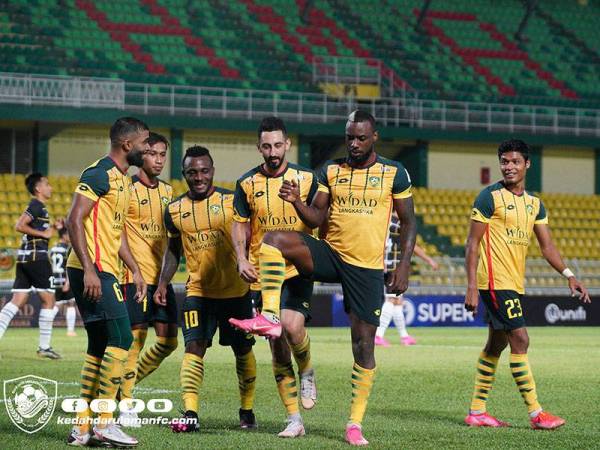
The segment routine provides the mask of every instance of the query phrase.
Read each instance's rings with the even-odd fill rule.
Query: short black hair
[[[35,195],[35,190],[37,185],[44,177],[44,175],[38,172],[36,172],[29,174],[25,179],[25,184],[28,191],[31,195]]]
[[[58,234],[59,238],[62,238],[63,236],[68,234],[68,230],[66,226],[62,226],[64,227],[58,229]]]
[[[287,138],[287,130],[283,120],[277,117],[273,116],[269,116],[262,119],[258,128],[257,136],[259,141],[263,132],[282,131],[283,135]]]
[[[116,120],[110,129],[110,135],[111,145],[114,147],[119,146],[123,139],[125,137],[130,134],[142,131],[149,130],[148,126],[142,121],[138,119],[131,117],[123,117]]]
[[[211,165],[215,165],[213,159],[209,151],[206,147],[196,145],[191,147],[187,148],[184,156],[182,160],[182,169],[184,169],[184,165],[185,161],[188,157],[197,157],[208,156],[211,162]]]
[[[497,154],[499,159],[501,158],[504,153],[515,151],[521,153],[525,161],[529,161],[529,147],[524,141],[517,139],[509,139],[502,142],[498,148]]]
[[[376,129],[376,120],[371,114],[366,111],[362,110],[354,110],[348,117],[348,121],[353,123],[366,122],[370,123],[374,132]]]
[[[163,143],[165,146],[167,150],[170,146],[169,142],[166,137],[160,134],[154,132],[150,132],[149,135],[148,143],[151,147],[152,146],[158,143]]]

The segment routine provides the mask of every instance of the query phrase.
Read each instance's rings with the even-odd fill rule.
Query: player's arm
[[[247,244],[249,236],[251,236],[251,221],[241,222],[234,220],[232,226],[232,237],[237,259],[237,267],[240,277],[245,281],[252,284],[258,280],[258,275],[256,269],[253,264],[250,263],[247,257]]]
[[[465,308],[469,311],[476,313],[479,301],[479,293],[477,283],[477,269],[479,257],[479,245],[487,227],[487,223],[472,220],[465,248],[465,262],[467,278],[467,288],[465,300]]]
[[[427,263],[432,269],[437,270],[438,270],[439,266],[439,264],[425,252],[425,250],[417,244],[415,244],[414,249],[414,255],[418,257]]]
[[[573,297],[576,296],[585,303],[589,303],[591,302],[589,294],[584,285],[579,281],[577,279],[567,267],[562,258],[552,239],[550,229],[547,223],[536,223],[534,226],[534,230],[543,256],[554,269],[560,273],[568,277],[568,285]]]
[[[400,224],[399,239],[399,243],[401,254],[401,258],[396,268],[391,272],[387,280],[388,292],[395,294],[401,294],[407,290],[410,270],[410,262],[416,242],[416,220],[414,210],[413,198],[409,196],[404,198],[393,198],[393,206],[398,216]]]
[[[119,250],[119,256],[126,266],[131,270],[133,282],[136,287],[136,291],[135,298],[138,303],[143,301],[146,297],[147,289],[147,285],[143,277],[140,269],[135,259],[132,254],[128,243],[127,234],[124,229],[121,235],[121,244]]]
[[[172,237],[169,237],[167,247],[163,257],[159,281],[153,300],[157,304],[163,306],[167,305],[167,287],[177,271],[182,251],[182,243],[180,235]]]
[[[71,209],[66,223],[71,241],[72,249],[76,254],[84,270],[84,287],[83,296],[95,301],[99,301],[102,295],[101,284],[94,265],[88,251],[84,226],[84,221],[90,214],[96,202],[90,198],[79,193],[75,193]]]
[[[32,228],[29,224],[33,221],[33,216],[27,211],[21,215],[18,219],[15,226],[15,230],[20,233],[39,238],[50,239],[53,235],[55,229],[51,226],[46,229],[42,231]]]
[[[301,220],[310,228],[317,228],[326,221],[329,204],[329,194],[324,187],[320,189],[312,197],[309,205],[301,200],[299,185],[294,181],[284,180],[279,192],[279,197],[293,205]]]
[[[166,208],[164,215],[164,223],[168,238],[167,248],[163,257],[159,282],[153,298],[154,303],[165,307],[167,303],[167,287],[177,271],[182,252],[182,242],[180,232],[173,222],[169,208]]]

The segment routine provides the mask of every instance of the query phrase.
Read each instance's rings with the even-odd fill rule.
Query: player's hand
[[[465,299],[464,306],[466,310],[472,312],[475,317],[477,313],[479,301],[479,293],[477,288],[468,288],[466,294]]]
[[[433,270],[437,271],[439,269],[439,265],[434,259],[430,258],[429,257],[428,263]]]
[[[166,306],[167,302],[167,286],[163,284],[159,284],[154,294],[153,299],[154,303],[157,305],[162,306]]]
[[[569,289],[570,289],[572,297],[577,297],[584,303],[591,303],[591,300],[588,291],[582,283],[578,281],[575,277],[570,277],[568,280]]]
[[[132,280],[136,287],[136,293],[134,297],[137,303],[143,302],[146,297],[147,293],[147,285],[140,271],[133,273]]]
[[[287,202],[292,203],[300,199],[300,189],[298,185],[295,180],[284,180],[278,194],[280,198]]]
[[[407,290],[408,286],[409,271],[410,267],[408,264],[399,266],[393,271],[388,273],[386,282],[387,288],[387,292],[398,295],[403,293]]]
[[[258,274],[254,265],[247,260],[239,260],[238,263],[238,272],[240,276],[245,282],[249,283],[253,283],[258,281]]]
[[[84,271],[84,277],[83,282],[84,284],[83,297],[89,299],[94,302],[100,301],[102,294],[101,283],[95,269],[92,269]]]

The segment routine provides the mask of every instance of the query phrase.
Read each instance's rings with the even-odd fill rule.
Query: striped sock
[[[133,343],[129,350],[127,359],[124,368],[123,380],[120,387],[120,391],[121,399],[133,399],[133,390],[136,380],[136,370],[138,363],[138,357],[146,339],[147,333],[147,329],[132,329]]]
[[[47,349],[50,347],[50,343],[52,334],[52,330],[53,322],[55,315],[56,315],[54,309],[40,309],[39,318],[39,347],[42,349]]]
[[[139,358],[137,373],[136,384],[141,381],[157,369],[164,359],[170,355],[177,347],[177,337],[165,337],[157,336],[154,344],[148,348],[146,348]]]
[[[256,367],[256,361],[255,356],[252,350],[241,356],[236,355],[236,371],[238,377],[241,409],[248,410],[252,409],[255,397],[256,377],[257,372]]]
[[[100,367],[99,380],[98,399],[106,399],[115,400],[119,388],[121,384],[124,370],[124,365],[127,359],[128,351],[118,347],[108,346],[105,351]],[[102,412],[100,415],[100,421],[99,428],[105,428],[113,418],[113,412]]]
[[[499,357],[494,356],[482,351],[480,354],[477,365],[477,371],[470,409],[471,413],[476,414],[480,414],[486,412],[486,404],[495,378],[495,374]]]
[[[19,309],[13,302],[7,302],[0,312],[0,339],[2,338],[5,332],[14,316],[18,313]]]
[[[303,340],[300,344],[290,345],[291,350],[298,367],[298,373],[301,374],[312,368],[311,354],[310,349],[310,339],[307,331]]]
[[[261,290],[263,305],[262,313],[275,321],[279,321],[280,307],[280,297],[282,285],[285,279],[285,261],[280,250],[268,244],[262,243],[260,247],[259,256],[259,267],[261,283]]]
[[[291,363],[281,364],[273,362],[273,371],[277,385],[277,388],[281,399],[286,409],[288,417],[299,413],[298,396],[298,389],[294,371]]]
[[[518,387],[522,397],[528,409],[528,413],[531,415],[542,410],[542,409],[537,399],[536,387],[532,372],[529,366],[528,358],[527,354],[515,354],[511,353],[509,362],[512,375]]]
[[[98,357],[88,354],[86,354],[80,376],[80,398],[84,399],[89,405],[96,396],[99,380],[99,375],[102,359]],[[92,416],[92,412],[89,407],[84,411],[77,413],[77,418],[79,422],[78,426],[81,433],[86,433],[90,431],[91,425],[88,421]]]
[[[75,330],[76,318],[76,308],[71,306],[67,307],[66,314],[67,331],[70,332],[74,332]]]
[[[349,423],[360,425],[363,419],[366,409],[368,401],[368,398],[372,389],[376,368],[370,369],[365,369],[354,362],[352,373],[352,396]]]
[[[199,398],[199,392],[204,376],[204,367],[203,358],[191,353],[184,353],[180,374],[180,380],[182,391],[182,397],[185,411],[189,411],[198,412]]]

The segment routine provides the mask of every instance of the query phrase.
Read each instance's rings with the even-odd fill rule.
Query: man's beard
[[[128,153],[127,154],[126,159],[129,165],[138,167],[142,167],[143,165],[143,151],[133,150]]]
[[[353,163],[359,164],[363,163],[369,159],[374,150],[372,147],[370,150],[365,153],[361,155],[356,157],[354,156],[350,153],[348,153],[348,160]]]
[[[281,158],[275,158],[273,159],[269,158],[268,160],[267,158],[266,164],[270,169],[275,170],[279,169],[281,166],[283,162],[283,159]]]

